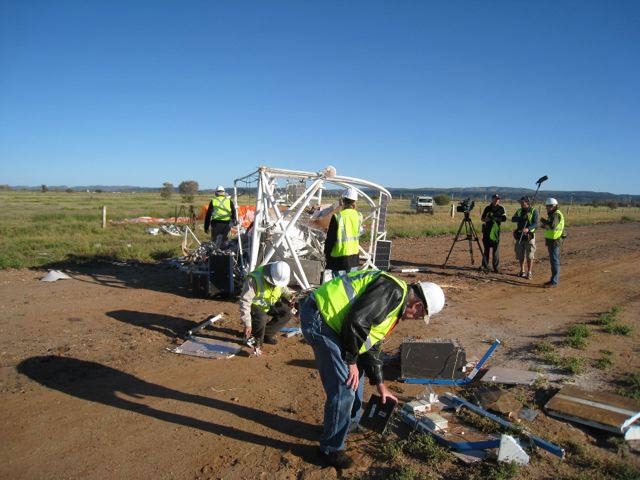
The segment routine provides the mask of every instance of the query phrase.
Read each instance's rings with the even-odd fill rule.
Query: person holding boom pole
[[[535,252],[536,248],[535,241],[535,231],[537,227],[538,219],[538,213],[533,206],[541,185],[545,181],[549,179],[546,175],[536,181],[537,187],[532,201],[526,196],[521,197],[520,202],[521,206],[512,218],[512,221],[517,223],[517,227],[514,232],[515,246],[515,251],[520,267],[520,271],[519,276],[528,279],[532,279],[532,264],[535,257]],[[527,262],[527,269],[525,273],[524,265],[525,257]]]

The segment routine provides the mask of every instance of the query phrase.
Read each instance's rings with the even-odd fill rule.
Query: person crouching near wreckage
[[[277,343],[276,334],[291,318],[291,309],[286,301],[292,297],[293,293],[287,286],[290,280],[290,268],[287,263],[280,261],[264,265],[251,272],[246,278],[240,298],[240,317],[244,327],[244,338],[253,346],[261,350],[263,343],[274,345]]]
[[[329,281],[311,293],[300,302],[300,317],[303,336],[313,348],[315,360],[326,395],[323,432],[320,439],[319,456],[324,463],[339,468],[348,468],[353,462],[345,452],[345,441],[349,431],[357,430],[361,414],[363,390],[363,373],[367,374],[371,384],[375,386],[384,403],[390,401],[397,402],[397,398],[391,394],[383,382],[381,348],[382,340],[390,334],[399,319],[423,319],[428,323],[429,316],[441,312],[445,302],[444,293],[438,285],[428,282],[419,282],[409,285],[387,273],[377,270],[364,270],[352,272]]]

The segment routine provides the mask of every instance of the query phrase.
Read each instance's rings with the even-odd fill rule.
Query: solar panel
[[[380,209],[378,219],[378,224],[377,233],[381,233],[385,231],[386,227],[386,220],[387,210],[389,198],[387,195],[381,195],[380,202]]]
[[[376,243],[374,262],[375,265],[378,269],[387,271],[390,269],[391,249],[391,241],[382,240],[378,240]]]

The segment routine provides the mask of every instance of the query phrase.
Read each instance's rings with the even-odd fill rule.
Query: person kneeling
[[[291,309],[286,301],[294,294],[287,286],[290,279],[290,266],[284,262],[279,261],[262,266],[250,273],[245,281],[240,299],[240,317],[244,327],[244,339],[249,340],[253,335],[257,347],[261,348],[264,342],[265,344],[277,344],[276,334],[291,319]]]

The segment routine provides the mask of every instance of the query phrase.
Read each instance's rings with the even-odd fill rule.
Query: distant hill
[[[535,189],[489,186],[487,187],[469,187],[435,188],[430,187],[414,188],[404,188],[386,187],[395,198],[411,198],[418,195],[428,195],[433,196],[441,194],[447,194],[455,200],[460,200],[468,197],[475,200],[488,201],[493,193],[498,192],[503,199],[516,200],[525,195],[533,196]],[[625,204],[640,204],[640,195],[616,194],[605,192],[583,191],[568,191],[548,190],[544,189],[539,192],[539,200],[548,197],[555,197],[560,203],[569,203],[573,199],[573,203],[604,203],[612,201]],[[117,192],[130,193],[134,192],[151,193],[160,191],[160,187],[142,187],[126,185],[115,186],[111,185],[87,185],[70,187],[65,185],[47,185],[48,191],[64,191],[68,189],[75,191],[87,191]],[[37,191],[41,190],[41,186],[9,186],[13,190],[20,190]],[[200,190],[200,194],[213,194],[213,189]],[[249,194],[256,189],[246,189],[242,191]],[[338,192],[327,191],[329,197]],[[2,185],[3,189],[7,189],[7,185]]]
[[[441,194],[446,194],[457,200],[468,198],[476,200],[489,200],[492,194],[498,192],[503,199],[516,200],[525,195],[532,197],[536,190],[532,189],[494,186],[486,187],[424,188],[407,189],[403,188],[389,188],[390,193],[395,197],[409,198],[418,195],[428,195],[433,196]],[[542,190],[538,194],[538,198],[555,197],[560,203],[569,203],[573,199],[573,203],[604,203],[610,201],[625,203],[640,203],[640,195],[614,194],[607,192]]]

